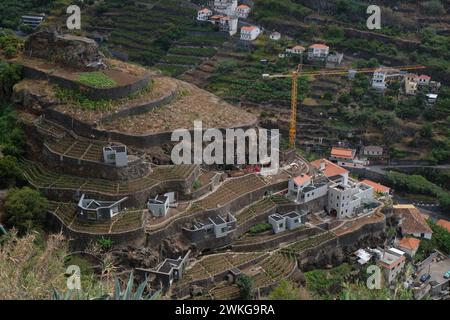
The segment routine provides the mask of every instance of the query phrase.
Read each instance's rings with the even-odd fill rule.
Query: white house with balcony
[[[245,19],[249,16],[251,9],[248,5],[242,4],[238,6],[237,5],[236,12],[237,17]]]
[[[244,41],[252,41],[256,40],[261,33],[261,29],[259,27],[255,26],[243,26],[241,29],[240,39]]]
[[[330,50],[329,46],[328,46],[324,44],[314,44],[308,47],[308,59],[311,60],[325,60],[329,54]]]
[[[197,12],[197,20],[200,21],[208,21],[213,14],[212,10],[211,10],[207,8],[203,8]]]
[[[226,15],[230,16],[235,15],[238,5],[238,1],[236,0],[214,0],[214,4],[213,7],[216,12]]]
[[[356,182],[349,180],[348,184],[344,184],[338,183],[331,186],[328,191],[328,199],[327,208],[330,215],[335,216],[339,219],[347,218],[351,218],[362,211],[362,207],[365,202],[369,202],[373,200],[374,196],[373,188],[370,186],[363,183]]]
[[[128,165],[127,147],[123,145],[112,145],[103,148],[103,154],[104,162],[107,164],[113,165],[117,167],[124,167]]]

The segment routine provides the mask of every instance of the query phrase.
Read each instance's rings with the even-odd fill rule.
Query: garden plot
[[[154,187],[168,177],[172,179],[182,180],[195,170],[196,166],[186,165],[179,168],[176,166],[167,166],[159,167],[157,173],[153,172],[144,177],[128,181],[119,182],[103,179],[88,179],[76,176],[65,174],[61,174],[44,168],[36,163],[23,159],[19,162],[24,175],[30,184],[39,189],[51,189],[72,190],[75,192],[96,192],[111,195],[126,195],[130,194]]]
[[[336,238],[336,235],[332,232],[326,232],[319,234],[297,242],[290,245],[284,249],[282,250],[285,252],[295,254],[306,250],[315,247],[332,239]]]
[[[231,201],[245,194],[263,187],[267,184],[257,175],[250,174],[240,178],[236,178],[228,180],[221,185],[216,191],[209,195],[205,198],[194,203],[193,205],[195,209],[190,210],[198,211],[217,208],[222,206]]]
[[[182,283],[188,283],[194,281],[208,278],[217,274],[231,269],[242,265],[264,255],[266,253],[225,253],[223,254],[218,254],[207,256],[191,265],[186,271],[183,278]]]
[[[111,114],[112,115],[118,112],[135,108],[141,106],[150,104],[171,95],[175,95],[178,89],[178,83],[173,79],[166,77],[156,77],[151,82],[148,88],[133,94],[128,97],[112,101],[108,100],[93,101],[75,92],[68,90],[63,90],[53,87],[61,103],[54,107],[54,109],[70,116],[74,118],[91,124],[99,122],[99,120]],[[99,123],[99,128],[102,128],[102,123]]]
[[[253,284],[255,288],[259,288],[268,286],[288,277],[294,268],[296,264],[295,260],[286,255],[280,253],[276,253],[260,262],[257,266],[252,268],[251,272],[255,272],[255,268],[258,271],[252,276]],[[244,273],[246,272],[244,269]]]

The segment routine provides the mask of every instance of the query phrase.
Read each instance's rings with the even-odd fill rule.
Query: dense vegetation
[[[418,175],[410,175],[392,171],[387,174],[387,179],[390,185],[398,191],[406,191],[415,194],[423,194],[432,196],[437,198],[443,210],[450,210],[450,193],[439,186],[429,181],[422,176]]]

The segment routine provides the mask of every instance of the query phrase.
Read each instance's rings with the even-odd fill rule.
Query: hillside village
[[[261,19],[262,1],[217,0],[213,1],[184,1],[177,7],[173,2],[133,1],[85,4],[88,26],[81,32],[69,31],[57,24],[65,18],[54,7],[45,14],[27,11],[18,16],[19,26],[14,31],[0,30],[0,64],[2,93],[0,155],[0,242],[2,255],[36,231],[51,239],[51,234],[61,234],[65,252],[61,265],[83,265],[83,284],[113,287],[114,277],[126,285],[129,274],[150,298],[182,300],[253,300],[278,299],[279,292],[289,291],[291,299],[345,299],[353,294],[356,299],[450,299],[450,204],[448,131],[450,90],[445,71],[437,72],[423,61],[394,63],[387,58],[357,55],[338,43],[344,29],[328,26],[324,34],[303,38],[289,33],[282,22]],[[281,130],[280,163],[276,170],[266,171],[267,163],[230,165],[190,164],[175,165],[171,159],[171,133],[178,128],[192,129],[194,120],[201,120],[205,129],[253,129],[260,134],[265,127]],[[382,286],[375,291],[365,288],[368,265],[381,268]],[[40,296],[48,299],[66,288],[57,280],[62,270],[47,275],[52,285]],[[20,264],[9,266],[1,263],[0,284],[9,281]],[[172,28],[169,36],[150,29],[159,23]],[[0,293],[0,299],[16,298],[12,289]],[[298,11],[310,11],[289,2]],[[297,119],[291,127],[293,109]],[[133,25],[126,27],[134,14]]]

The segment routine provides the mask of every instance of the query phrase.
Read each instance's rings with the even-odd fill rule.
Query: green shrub
[[[11,156],[6,156],[1,158],[0,159],[0,188],[7,188],[15,185],[17,180],[21,179],[22,176],[21,171],[16,158]]]
[[[268,223],[261,223],[256,225],[251,228],[250,227],[249,233],[252,234],[257,234],[271,229],[271,225]]]
[[[81,83],[91,87],[98,88],[111,88],[117,86],[117,84],[114,80],[110,79],[107,75],[102,72],[84,72],[79,75],[78,80]]]
[[[15,227],[22,234],[23,234],[35,228],[39,229],[43,227],[45,220],[48,207],[48,202],[46,198],[42,196],[39,192],[28,187],[25,187],[21,189],[14,188],[9,191],[6,198],[4,208],[5,206],[6,225],[9,227]]]

